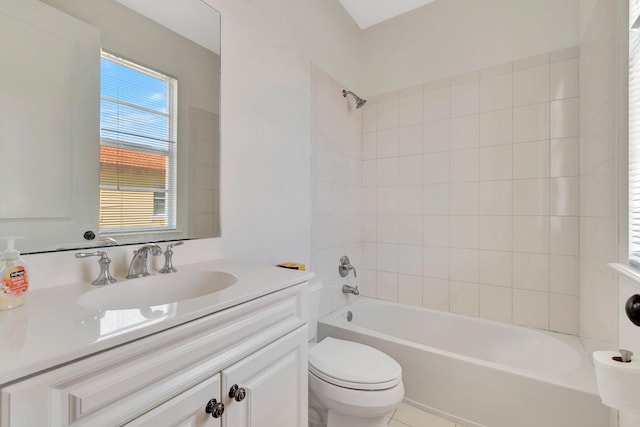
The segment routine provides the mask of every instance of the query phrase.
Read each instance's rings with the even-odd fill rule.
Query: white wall
[[[363,32],[363,75],[366,95],[378,94],[448,77],[572,46],[578,45],[578,0],[445,0],[436,1],[414,11],[370,28]]]
[[[580,107],[581,111],[580,126],[581,139],[580,148],[581,226],[580,323],[580,335],[589,351],[616,347],[617,335],[616,275],[606,264],[618,261],[618,186],[626,187],[625,180],[618,181],[618,127],[617,116],[620,103],[618,96],[619,73],[618,54],[625,49],[618,45],[618,0],[581,0],[580,5]]]
[[[309,263],[311,214],[310,149],[311,61],[317,64],[354,90],[358,88],[358,74],[360,31],[338,2],[318,0],[300,2],[295,0],[248,1],[206,0],[221,13],[222,38],[221,129],[221,195],[222,237],[188,242],[175,251],[175,265],[224,256],[269,264],[289,260]],[[98,272],[97,263],[73,259],[72,253],[62,252],[54,255],[30,255],[32,288],[55,285],[71,280],[86,280]],[[115,272],[126,270],[132,247],[109,249]],[[59,269],[61,261],[70,266],[68,270]]]

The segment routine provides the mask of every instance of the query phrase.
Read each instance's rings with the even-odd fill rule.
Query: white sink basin
[[[120,282],[90,291],[78,297],[77,304],[83,307],[98,310],[115,310],[128,309],[174,303],[207,295],[220,291],[234,284],[237,280],[236,276],[225,272],[215,271],[187,271],[175,273],[155,275],[137,279],[133,279]]]

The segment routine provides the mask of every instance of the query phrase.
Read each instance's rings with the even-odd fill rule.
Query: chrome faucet
[[[109,268],[111,261],[105,252],[101,251],[97,251],[93,252],[84,252],[76,253],[75,256],[77,258],[84,258],[92,256],[98,256],[101,258],[98,260],[100,267],[100,272],[97,278],[92,283],[92,285],[100,286],[103,285],[111,284],[117,281],[110,273]]]
[[[144,277],[149,275],[147,263],[149,252],[154,256],[160,255],[162,252],[161,248],[155,244],[149,244],[143,246],[137,250],[134,250],[134,255],[130,264],[127,276],[125,277],[128,279]]]
[[[347,294],[352,294],[356,296],[360,295],[360,292],[357,286],[355,287],[345,284],[343,284],[342,289],[342,293]]]
[[[184,244],[184,241],[180,241],[173,243],[169,244],[164,252],[165,258],[165,263],[163,267],[158,272],[164,274],[169,273],[173,273],[178,270],[174,267],[173,268],[172,259],[173,252],[172,248],[180,245]]]

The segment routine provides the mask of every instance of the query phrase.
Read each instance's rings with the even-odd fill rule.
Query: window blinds
[[[629,263],[640,269],[640,30],[632,28],[629,33]],[[630,14],[631,22],[635,23],[640,13],[640,8],[637,2],[630,2]]]
[[[104,51],[101,58],[100,169],[100,231],[104,233],[115,232],[134,232],[158,230],[171,230],[176,228],[177,87],[177,80]]]

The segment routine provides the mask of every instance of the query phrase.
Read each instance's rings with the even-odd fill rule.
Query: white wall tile
[[[362,214],[377,214],[377,188],[362,188]]]
[[[511,287],[512,283],[513,254],[509,251],[497,251],[479,250],[479,283],[500,286]]]
[[[512,107],[513,76],[511,72],[505,73],[480,79],[480,87],[479,91],[480,101],[480,111],[490,111],[508,108]]]
[[[423,149],[424,153],[448,151],[450,148],[450,119],[442,120],[424,123],[423,128]]]
[[[450,170],[450,152],[441,152],[437,153],[424,154],[423,158],[424,178],[424,183],[442,183],[449,182]]]
[[[424,277],[422,283],[423,288],[422,299],[422,306],[426,308],[443,311],[449,311],[449,307],[450,287],[449,280],[436,278]]]
[[[423,204],[423,185],[412,186],[402,186],[398,187],[398,213],[402,215],[418,215],[422,214]]]
[[[394,128],[398,127],[399,121],[399,102],[397,98],[383,101],[377,103],[377,128],[378,130]]]
[[[423,154],[423,126],[421,123],[397,128],[398,144],[398,154],[401,156],[419,154]]]
[[[377,156],[377,132],[367,132],[362,134],[362,159],[364,160],[375,159]]]
[[[479,216],[453,216],[449,218],[451,222],[450,233],[450,247],[455,248],[472,248],[477,249],[479,244]]]
[[[513,149],[511,145],[497,145],[499,146],[481,147],[479,150],[479,177],[480,181],[500,180],[511,180],[514,169],[513,164]]]
[[[368,270],[364,269],[358,274],[361,274],[362,280],[359,288],[362,295],[372,297],[374,298],[377,297],[377,272],[373,270]]]
[[[513,187],[513,182],[509,180],[507,181],[495,181],[479,182],[479,211],[480,215],[512,215]]]
[[[479,285],[479,317],[486,319],[508,323],[512,323],[512,289],[504,287],[484,285]]]
[[[450,273],[449,271],[450,267],[450,259],[449,248],[423,246],[423,276],[444,279],[449,279]]]
[[[450,174],[451,182],[477,182],[479,177],[479,149],[466,149],[464,150],[450,151]]]
[[[452,280],[463,281],[477,284],[479,275],[479,251],[476,249],[469,249],[451,248],[450,253],[450,274]]]
[[[450,121],[450,148],[453,150],[479,147],[479,117],[478,113],[473,115],[453,118]]]
[[[546,64],[549,64],[550,60],[550,54],[542,54],[536,56],[527,58],[514,62],[513,67],[514,72],[525,69],[530,68],[542,66]]]
[[[511,144],[513,139],[513,109],[504,109],[481,113],[479,121],[479,142],[480,146],[485,146]]]
[[[517,252],[544,253],[549,253],[549,216],[515,216],[513,219],[513,250]]]
[[[549,215],[549,179],[527,179],[525,180],[513,180],[513,215]]]
[[[443,184],[424,184],[423,201],[423,213],[426,215],[448,215],[450,212],[450,184],[447,183]]]
[[[522,253],[513,252],[513,287],[515,288],[547,292],[549,291],[549,255],[543,254]]]
[[[416,155],[404,156],[398,158],[398,168],[399,174],[398,181],[399,185],[415,185],[422,184],[424,179],[423,162],[423,154],[418,154]]]
[[[377,187],[377,160],[366,160],[362,162],[362,187]]]
[[[399,302],[410,305],[422,306],[423,292],[422,277],[404,274],[400,274],[398,286],[399,294]]]
[[[452,217],[446,216],[424,216],[423,236],[422,240],[424,245],[428,246],[449,247],[450,237],[450,226]]]
[[[513,76],[513,94],[514,106],[520,106],[545,102],[549,100],[549,64],[545,65],[514,71]]]
[[[551,254],[566,255],[580,255],[580,224],[579,217],[568,217],[550,216],[550,241],[549,250]]]
[[[479,211],[479,182],[466,182],[464,183],[452,183],[450,186],[450,215],[478,215]]]
[[[513,149],[513,179],[540,178],[545,178],[549,176],[549,141],[539,141],[514,144]]]
[[[555,177],[578,176],[580,167],[579,146],[579,138],[562,138],[560,139],[552,139],[550,142],[550,176]]]
[[[541,103],[514,108],[513,113],[513,142],[523,142],[540,140],[544,140],[549,138],[550,131],[549,126],[549,103]]]
[[[381,187],[388,186],[398,186],[399,181],[398,157],[392,157],[388,158],[377,159],[376,176],[376,180],[377,186]]]
[[[370,242],[362,242],[362,269],[377,270],[377,244],[374,242],[368,243]]]
[[[392,301],[398,301],[398,273],[393,273],[378,271],[377,276],[377,297],[385,300]]]
[[[398,196],[397,187],[378,187],[376,196],[377,206],[377,214],[387,215],[398,214]]]
[[[398,244],[387,244],[377,243],[377,271],[398,272]]]
[[[377,128],[377,105],[372,102],[367,105],[367,108],[362,110],[362,132],[368,132],[375,131]]]
[[[478,284],[454,281],[451,281],[450,286],[450,312],[477,317],[479,312],[479,293]]]
[[[398,142],[398,129],[394,128],[390,129],[381,130],[377,132],[377,150],[376,154],[377,158],[382,158],[398,156],[399,149]]]
[[[421,276],[423,268],[422,267],[423,257],[422,250],[422,246],[410,245],[399,245],[398,256],[398,267],[399,273],[417,276]]]
[[[513,320],[515,324],[543,329],[548,329],[549,325],[549,294],[545,292],[540,292],[516,289],[513,289]]]
[[[579,257],[575,256],[550,255],[550,292],[555,293],[578,296],[580,293],[580,272]]]
[[[398,103],[398,125],[403,126],[422,123],[423,119],[423,97],[422,88],[418,87],[413,90],[411,95],[400,97]]]
[[[402,215],[398,224],[398,243],[403,244],[410,244],[423,245],[423,215]]]
[[[556,138],[575,137],[579,135],[579,127],[580,123],[579,110],[579,98],[567,98],[567,99],[552,101],[550,104],[550,138]]]
[[[550,182],[550,211],[551,215],[571,216],[576,216],[580,215],[580,202],[579,198],[580,192],[579,185],[581,180],[577,177],[563,177],[559,178],[552,178]]]
[[[396,215],[377,215],[377,242],[382,243],[398,243],[398,229],[399,217]]]
[[[502,251],[512,251],[513,227],[512,223],[513,221],[513,216],[481,216],[479,219],[479,248],[482,249]]]
[[[550,297],[550,311],[549,326],[550,330],[568,334],[572,334],[577,335],[579,331],[579,297],[567,295],[551,294]]]
[[[555,100],[579,96],[579,79],[578,70],[579,66],[578,57],[551,63],[550,68],[550,99]]]
[[[377,215],[362,215],[362,241],[367,242],[377,242]]]
[[[462,84],[450,86],[450,111],[451,117],[456,117],[477,114],[479,111],[479,81],[476,79]]]
[[[423,104],[424,122],[428,122],[432,121],[445,119],[449,118],[450,104],[449,87],[448,87],[427,91],[426,89],[423,95],[424,102]]]

